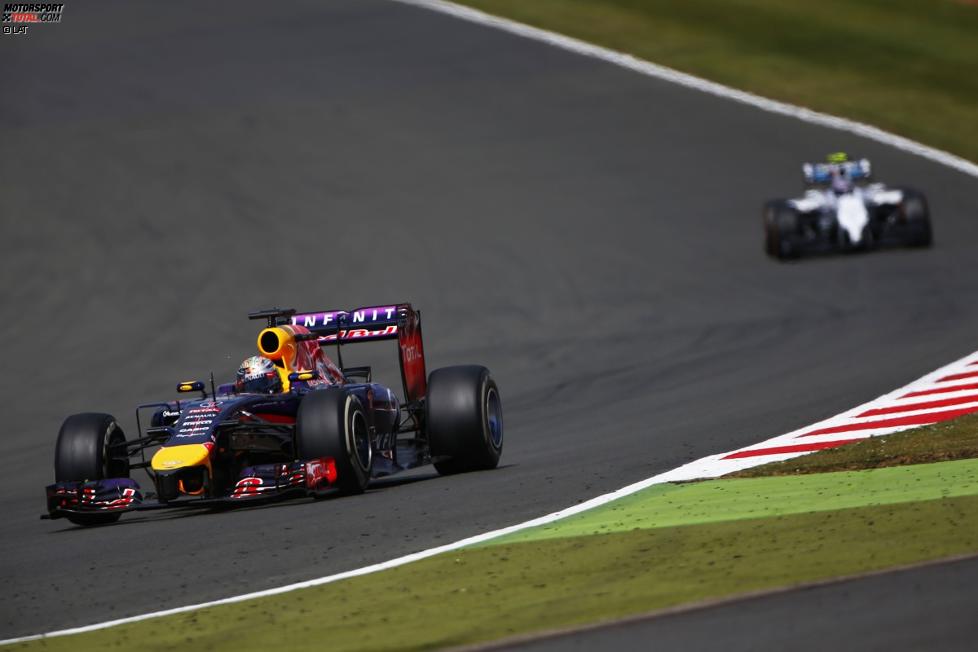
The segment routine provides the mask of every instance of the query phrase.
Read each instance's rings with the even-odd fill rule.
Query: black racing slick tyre
[[[876,235],[871,225],[867,223],[862,232],[862,237],[860,247],[861,251],[869,251],[876,248]]]
[[[904,224],[907,231],[906,245],[912,247],[930,247],[933,241],[933,237],[928,204],[924,195],[917,191],[905,188],[903,200],[900,205],[900,219]]]
[[[55,480],[59,482],[66,481],[94,481],[110,478],[128,478],[130,469],[125,447],[125,434],[111,415],[98,413],[83,413],[70,416],[63,423],[57,439],[55,455]],[[67,516],[68,520],[79,525],[98,525],[112,523],[120,519],[120,513],[110,514],[72,514]]]
[[[426,402],[426,429],[434,465],[437,471],[443,475],[494,468],[498,465],[503,445],[503,422],[500,396],[496,384],[486,367],[471,365],[448,367],[435,370],[429,375]]]
[[[373,454],[367,416],[358,398],[339,388],[328,388],[310,392],[303,398],[298,409],[295,434],[297,457],[304,460],[326,457],[333,457],[337,470],[337,486],[342,494],[363,494],[370,479]]]
[[[763,220],[765,232],[765,252],[770,256],[783,260],[797,257],[800,253],[797,242],[797,234],[799,229],[797,213],[784,199],[766,202],[763,212]]]

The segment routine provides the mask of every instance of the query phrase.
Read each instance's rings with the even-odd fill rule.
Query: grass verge
[[[816,4],[802,0],[532,0],[459,0],[462,4],[617,50],[757,94],[874,124],[882,128],[978,161],[978,122],[974,118],[978,90],[978,5],[958,0],[824,0]]]

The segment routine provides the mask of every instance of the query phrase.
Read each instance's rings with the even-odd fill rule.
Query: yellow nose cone
[[[209,466],[209,448],[203,444],[187,444],[181,445],[164,447],[158,450],[154,455],[151,462],[151,466],[154,471],[170,471],[181,468],[200,466]]]

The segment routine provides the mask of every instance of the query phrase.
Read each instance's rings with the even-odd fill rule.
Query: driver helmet
[[[847,172],[844,168],[840,168],[832,177],[831,186],[833,191],[837,194],[845,194],[853,190],[853,183]]]
[[[260,356],[253,356],[244,360],[241,364],[236,375],[235,389],[240,393],[277,393],[282,391],[282,382],[274,363],[267,358]]]

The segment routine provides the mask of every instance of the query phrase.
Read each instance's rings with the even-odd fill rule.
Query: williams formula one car
[[[867,159],[849,160],[844,153],[831,154],[826,163],[804,163],[803,168],[806,191],[801,198],[767,201],[763,211],[763,222],[765,234],[765,251],[771,256],[781,259],[795,258],[806,253],[833,251],[867,250],[879,246],[927,247],[931,244],[932,236],[928,204],[922,193],[906,188],[891,188],[871,180],[871,164]]]
[[[277,309],[251,313],[250,318],[268,320],[257,341],[259,355],[245,361],[236,383],[214,386],[214,380],[180,382],[177,392],[195,397],[137,406],[136,412],[137,438],[127,439],[114,416],[89,412],[68,417],[61,427],[55,450],[55,483],[47,487],[47,518],[65,518],[79,525],[115,523],[123,512],[164,508],[223,506],[279,497],[363,493],[370,479],[431,463],[441,475],[496,467],[504,444],[500,392],[486,367],[453,366],[426,373],[419,312],[406,303],[351,310],[301,313]],[[342,345],[379,340],[396,340],[403,386],[403,403],[390,388],[372,382],[370,367],[342,367]],[[155,487],[147,493],[129,475],[133,469],[144,469]],[[324,354],[324,348],[335,346],[339,366]],[[140,421],[150,417],[145,432]]]

